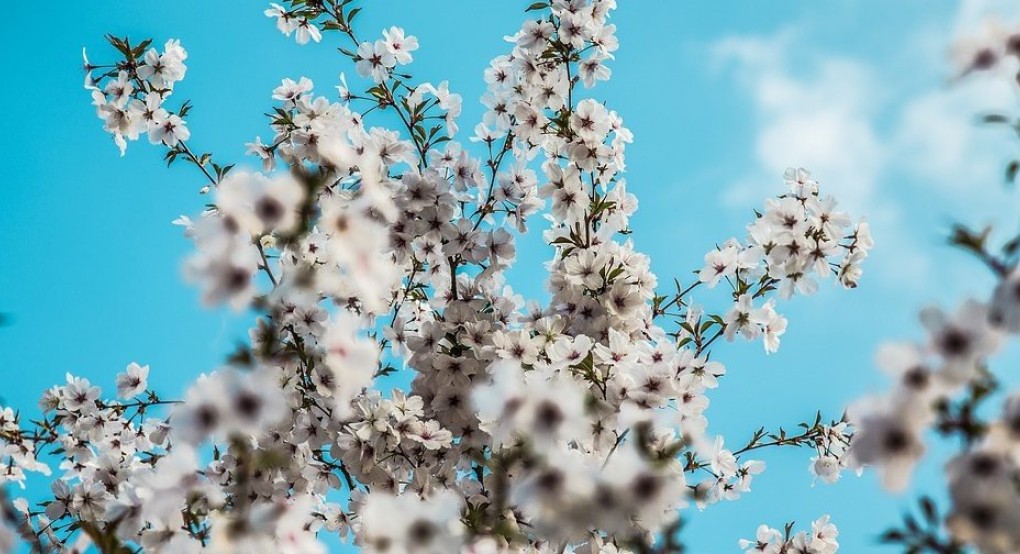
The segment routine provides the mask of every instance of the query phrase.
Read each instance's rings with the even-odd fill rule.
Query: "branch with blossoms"
[[[656,297],[654,315],[669,315],[678,319],[679,331],[674,335],[681,346],[692,342],[700,353],[721,335],[731,342],[738,334],[749,340],[762,337],[767,352],[775,352],[788,323],[775,311],[775,300],[761,301],[775,291],[781,299],[790,299],[794,294],[811,295],[818,290],[817,280],[833,276],[844,288],[855,288],[862,274],[862,264],[873,245],[869,225],[863,221],[852,227],[849,215],[837,209],[837,201],[831,196],[821,196],[818,182],[804,169],[788,169],[784,177],[790,192],[767,202],[764,212],[755,212],[756,220],[749,226],[746,244],[733,238],[705,255],[705,268],[699,270],[697,282],[682,290],[678,281],[676,294],[667,302],[665,296]],[[704,309],[685,299],[700,283],[714,289],[724,279],[731,289],[733,305],[725,314],[705,314]],[[671,314],[670,308],[686,311]]]
[[[987,553],[1014,552],[1020,549],[1020,498],[1017,447],[1020,443],[1020,398],[1015,391],[1009,393],[1000,412],[987,405],[1002,392],[1002,380],[991,362],[1006,342],[1020,331],[1020,272],[1017,255],[1020,233],[1006,240],[998,247],[992,245],[992,227],[976,230],[958,222],[950,230],[948,244],[972,256],[990,272],[997,284],[986,299],[965,299],[953,313],[935,307],[922,310],[919,318],[928,335],[924,341],[884,344],[879,350],[876,361],[894,380],[888,392],[858,401],[849,411],[849,419],[856,430],[845,460],[851,467],[872,467],[880,471],[885,488],[899,492],[907,486],[913,469],[928,453],[926,430],[934,430],[939,438],[949,439],[953,454],[945,465],[946,492],[950,502],[949,509],[940,510],[933,499],[923,496],[919,502],[921,517],[905,514],[902,525],[889,528],[880,537],[883,542],[901,546],[905,552],[951,554],[974,550]],[[957,46],[965,55],[960,77],[976,78],[978,74],[1016,61],[1020,34],[996,28],[992,34]],[[1016,172],[1015,161],[1006,169],[1007,180],[1012,181]],[[1000,124],[1001,115],[985,121]]]
[[[811,523],[811,532],[801,531],[794,534],[793,530],[795,522],[786,523],[782,531],[764,525],[760,525],[753,540],[741,539],[738,544],[746,552],[770,554],[798,553],[821,554],[831,554],[837,552],[839,545],[837,538],[839,533],[835,525],[830,522],[829,516],[824,516]]]
[[[813,446],[812,472],[825,481],[835,480],[851,433],[845,421],[805,423],[797,434],[757,432],[735,452],[708,431],[708,390],[717,387],[726,368],[710,357],[719,338],[762,337],[771,352],[787,326],[769,294],[813,293],[814,274],[854,287],[871,241],[865,223],[854,227],[803,169],[787,173],[789,192],[769,202],[748,229],[747,241],[730,240],[708,254],[698,281],[670,297],[658,295],[649,260],[627,238],[638,201],[624,180],[626,146],[633,138],[620,115],[584,91],[607,79],[618,44],[610,0],[538,2],[528,7],[529,18],[486,71],[485,113],[466,145],[456,140],[462,99],[445,84],[417,83],[409,72],[418,40],[396,26],[367,41],[353,25],[362,8],[350,0],[292,0],[266,10],[281,32],[304,44],[337,37],[342,58],[365,81],[360,89],[341,77],[336,100],[319,95],[306,77],[287,78],[271,93],[276,104],[267,110],[272,139],[247,144],[262,171],[235,170],[189,148],[188,102],[172,113],[164,105],[185,70],[186,52],[172,39],[162,51],[110,37],[122,60],[106,66],[87,65],[87,84],[105,128],[122,150],[144,132],[165,150],[169,164],[183,158],[201,171],[213,200],[201,215],[177,219],[196,249],[186,262],[186,277],[202,289],[203,303],[259,313],[249,338],[220,368],[198,377],[179,401],[167,401],[147,388],[148,367],[134,364],[117,378],[119,401],[103,400],[99,388],[76,376],[45,394],[44,418],[27,424],[9,408],[0,420],[7,473],[0,481],[24,483],[26,471],[49,474],[48,456],[61,460],[50,498],[33,507],[16,503],[38,540],[59,549],[83,540],[102,550],[323,552],[322,535],[334,534],[369,551],[469,552],[564,551],[678,552],[680,515],[687,506],[740,498],[765,464],[742,457],[767,448]],[[549,301],[525,303],[506,280],[521,237],[540,215],[552,258],[547,264]],[[713,287],[725,279],[732,289],[728,311],[707,315],[689,296],[700,283]],[[412,379],[407,390],[380,391],[375,379],[401,371]],[[835,540],[820,539],[825,552],[835,551]],[[656,323],[672,317],[673,331]]]

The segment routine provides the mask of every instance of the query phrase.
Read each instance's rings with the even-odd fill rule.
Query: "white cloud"
[[[754,167],[736,178],[725,196],[726,203],[738,207],[756,206],[770,191],[786,166],[806,166],[852,213],[869,215],[878,245],[874,259],[886,282],[924,282],[931,263],[925,256],[940,229],[914,229],[904,217],[918,200],[947,219],[984,222],[991,207],[1003,205],[1008,193],[999,186],[1007,153],[1014,147],[1007,134],[976,124],[977,114],[997,110],[1015,114],[1019,103],[1010,81],[1017,68],[1008,68],[1003,78],[973,78],[950,86],[942,76],[949,72],[943,57],[948,48],[945,28],[930,26],[902,38],[910,72],[903,72],[903,59],[867,61],[844,55],[824,54],[795,26],[768,37],[729,37],[714,44],[711,51],[720,66],[730,70],[737,83],[746,89],[756,113]],[[962,30],[986,17],[995,2],[970,0],[962,3],[955,27]]]
[[[998,80],[978,82],[972,81],[955,86],[934,90],[907,100],[902,107],[898,124],[889,146],[896,156],[895,163],[910,176],[939,189],[940,194],[959,200],[961,193],[970,193],[974,186],[981,183],[993,186],[1001,181],[1003,157],[1008,149],[1010,136],[1003,127],[998,129],[977,123],[978,114],[996,112],[1011,113],[1008,103],[1010,91]]]
[[[795,42],[792,34],[787,32],[770,39],[752,38],[729,38],[717,44],[713,51],[717,59],[732,66],[752,97],[758,118],[758,130],[755,141],[755,156],[761,166],[731,189],[727,200],[734,205],[757,202],[788,166],[794,165],[808,168],[825,181],[827,187],[853,210],[867,206],[882,162],[883,151],[879,140],[869,123],[873,109],[868,97],[874,78],[867,66],[849,59],[831,58],[820,60],[809,68],[795,65],[789,56]]]

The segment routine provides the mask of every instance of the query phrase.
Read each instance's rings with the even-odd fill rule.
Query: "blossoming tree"
[[[725,370],[714,354],[722,339],[762,340],[767,353],[777,349],[788,322],[776,311],[777,300],[815,292],[821,279],[853,289],[872,243],[866,222],[855,224],[803,169],[786,172],[784,191],[756,213],[744,236],[711,245],[696,279],[662,286],[626,235],[638,202],[624,180],[626,146],[632,138],[621,117],[588,92],[607,78],[617,43],[612,0],[557,0],[527,6],[529,18],[485,71],[485,115],[464,143],[457,140],[462,99],[446,85],[418,82],[408,71],[419,42],[397,26],[365,39],[354,0],[293,0],[265,11],[281,32],[302,43],[334,41],[365,87],[340,82],[338,99],[317,95],[308,78],[286,79],[272,93],[271,140],[247,145],[262,170],[243,170],[199,150],[186,124],[190,104],[174,94],[186,72],[187,51],[174,39],[162,46],[110,36],[114,60],[87,66],[86,89],[120,152],[143,135],[166,151],[166,162],[191,164],[207,179],[208,210],[176,221],[196,246],[185,268],[208,304],[256,312],[248,343],[216,369],[200,376],[177,401],[148,388],[148,366],[133,364],[116,376],[116,399],[74,375],[44,393],[42,417],[28,420],[11,406],[0,411],[3,544],[23,541],[38,551],[167,552],[320,552],[331,533],[369,552],[678,552],[678,525],[698,508],[742,496],[765,465],[749,457],[757,449],[800,445],[813,451],[812,472],[832,482],[847,464],[848,422],[814,416],[795,433],[751,428],[734,449],[712,433],[706,414],[710,391],[721,385]],[[552,257],[544,269],[549,298],[527,304],[507,280],[519,236],[538,227]],[[762,529],[742,547],[755,551],[829,553],[837,550],[836,529],[825,515],[805,531]],[[51,477],[49,499],[33,504],[10,494],[33,473]],[[390,374],[408,375],[406,388],[380,391],[376,380]],[[393,130],[371,124],[384,111],[401,123]]]

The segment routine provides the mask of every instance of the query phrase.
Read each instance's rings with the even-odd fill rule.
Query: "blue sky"
[[[915,311],[927,303],[951,305],[964,294],[984,294],[991,280],[974,264],[942,245],[945,228],[957,218],[976,223],[1017,221],[1017,201],[999,185],[1009,138],[974,124],[974,114],[987,108],[1016,109],[1017,99],[991,82],[978,80],[948,87],[946,55],[949,39],[998,7],[982,2],[762,2],[743,0],[726,3],[664,2],[624,3],[614,17],[622,44],[609,81],[592,92],[621,114],[637,138],[628,151],[628,187],[641,201],[632,238],[650,256],[661,282],[688,278],[712,244],[740,234],[754,207],[781,190],[783,167],[806,166],[857,215],[866,214],[873,223],[876,247],[858,291],[829,290],[781,305],[791,324],[780,353],[765,358],[759,344],[726,346],[716,353],[730,371],[708,409],[713,428],[736,446],[758,427],[794,426],[820,410],[835,417],[858,395],[880,389],[884,381],[872,364],[872,352],[883,339],[921,337]],[[0,403],[31,410],[42,391],[71,371],[112,390],[114,374],[133,360],[152,366],[151,384],[168,395],[178,394],[192,377],[216,367],[245,332],[249,316],[200,308],[197,293],[180,280],[180,264],[190,247],[170,220],[202,210],[202,176],[187,166],[165,169],[159,148],[134,142],[123,159],[104,133],[81,86],[80,51],[86,45],[94,62],[111,58],[102,34],[181,39],[190,54],[188,75],[174,96],[193,100],[191,144],[225,161],[245,163],[243,143],[270,134],[262,114],[271,106],[270,91],[285,77],[310,76],[321,93],[331,93],[341,70],[353,75],[330,42],[300,47],[278,34],[258,3],[181,1],[141,0],[100,10],[87,3],[71,3],[45,16],[24,9],[11,12],[0,45],[6,54],[0,100],[8,108],[0,143],[6,159],[0,231],[9,249],[0,274],[0,310],[11,319],[0,331],[0,348],[5,354]],[[881,552],[873,540],[912,500],[912,494],[893,498],[881,492],[873,475],[847,476],[836,485],[811,487],[806,450],[764,453],[769,468],[743,500],[688,515],[685,537],[693,554],[737,551],[736,539],[752,536],[758,523],[809,522],[825,512],[840,526],[844,552]],[[420,80],[445,81],[466,100],[461,128],[469,130],[481,114],[482,69],[506,48],[501,37],[518,29],[526,2],[418,2],[399,0],[384,7],[368,4],[356,23],[365,37],[399,24],[421,41],[412,70]],[[514,280],[526,297],[542,298],[540,264],[550,253],[536,237],[523,242]],[[934,489],[940,469],[938,459],[922,466],[911,492]],[[710,306],[722,296],[704,296]]]

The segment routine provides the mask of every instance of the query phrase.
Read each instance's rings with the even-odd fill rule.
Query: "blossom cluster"
[[[178,40],[168,40],[162,52],[150,47],[151,41],[144,41],[133,48],[127,40],[110,36],[107,40],[125,56],[124,61],[108,66],[94,66],[84,57],[86,73],[85,88],[90,91],[99,118],[103,120],[105,130],[110,132],[123,156],[128,140],[137,140],[141,134],[146,133],[151,143],[174,147],[191,136],[183,118],[187,111],[185,106],[175,113],[165,108],[164,104],[173,91],[175,84],[184,78],[187,68],[184,62],[187,58],[187,53]],[[98,78],[93,76],[92,70],[104,71]],[[102,89],[97,85],[103,81]]]
[[[787,173],[790,191],[771,202],[750,227],[746,244],[731,240],[708,255],[699,281],[673,295],[659,295],[650,260],[627,237],[638,202],[624,180],[626,148],[633,138],[619,114],[581,92],[608,78],[617,43],[613,0],[560,0],[531,6],[531,15],[485,71],[484,115],[466,142],[456,140],[462,100],[446,83],[416,83],[407,72],[418,41],[399,27],[388,28],[374,42],[358,39],[351,0],[275,4],[265,13],[302,45],[332,33],[348,43],[340,50],[370,84],[360,93],[341,76],[336,100],[319,94],[309,78],[285,79],[272,93],[269,143],[258,137],[247,146],[262,171],[244,171],[191,152],[186,131],[153,135],[168,148],[167,160],[186,159],[207,177],[211,202],[201,214],[176,220],[196,247],[186,263],[186,277],[201,287],[204,303],[258,311],[249,339],[222,367],[198,377],[180,400],[164,400],[147,386],[148,366],[131,365],[117,378],[118,400],[106,400],[90,381],[71,376],[43,398],[44,418],[28,426],[10,408],[0,415],[6,482],[23,483],[25,472],[49,472],[41,453],[61,458],[50,501],[17,508],[39,542],[67,548],[82,537],[103,549],[129,545],[153,552],[321,552],[320,534],[336,534],[370,552],[644,552],[654,543],[670,544],[682,509],[740,498],[766,466],[747,454],[769,445],[814,447],[813,473],[827,483],[834,480],[830,458],[842,459],[848,440],[847,422],[803,424],[798,434],[756,432],[743,448],[727,449],[724,437],[711,433],[705,409],[727,369],[712,357],[715,339],[763,336],[770,352],[787,326],[769,295],[813,292],[813,277],[835,276],[846,287],[855,286],[871,240],[865,223],[854,226],[804,169]],[[507,281],[519,238],[537,224],[550,248],[546,302],[526,302]],[[129,115],[135,93],[168,95],[136,61],[144,48],[117,39],[124,60],[94,82],[107,103],[121,80],[134,86],[118,109]],[[689,293],[700,283],[713,285],[725,278],[733,285],[732,310],[716,315],[693,303]],[[821,519],[812,534],[788,538],[807,552],[835,552],[835,528]],[[405,374],[411,384],[382,393],[383,376]],[[397,130],[365,123],[371,112],[391,114]],[[120,144],[134,136],[125,127],[106,125]]]
[[[791,536],[792,524],[786,526],[785,532],[764,525],[760,525],[753,540],[743,539],[739,541],[741,548],[746,552],[768,554],[832,554],[838,551],[839,544],[837,540],[839,533],[836,527],[830,521],[829,516],[823,516],[812,523],[811,532],[801,531]]]
[[[779,298],[788,299],[795,294],[812,295],[818,290],[817,278],[823,279],[833,275],[846,288],[855,288],[862,274],[862,264],[873,244],[868,223],[863,221],[852,226],[849,215],[837,209],[837,201],[831,196],[820,196],[818,182],[804,169],[789,169],[784,176],[790,192],[767,202],[764,212],[748,227],[748,238],[744,244],[733,238],[705,255],[705,266],[699,273],[699,281],[713,288],[725,278],[733,290],[735,303],[725,316],[725,336],[730,341],[738,334],[749,340],[762,336],[766,352],[775,352],[779,346],[779,337],[786,331],[787,321],[776,312],[771,299],[756,308],[753,302],[768,290],[778,289]]]

